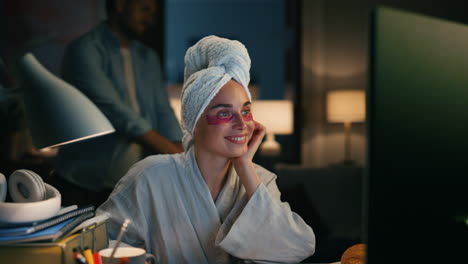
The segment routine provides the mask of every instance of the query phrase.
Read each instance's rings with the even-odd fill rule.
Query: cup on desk
[[[101,264],[120,264],[118,263],[133,264],[155,263],[155,256],[151,254],[146,252],[143,248],[123,247],[118,247],[114,255],[112,260],[109,260],[113,250],[113,248],[109,248],[103,249],[99,251],[99,255],[101,259]],[[152,259],[152,262],[148,261]]]

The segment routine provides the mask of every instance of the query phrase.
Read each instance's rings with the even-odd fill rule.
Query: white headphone
[[[30,170],[21,169],[13,172],[10,176],[8,182],[8,189],[12,202],[5,202],[7,194],[7,182],[5,176],[0,173],[0,223],[29,223],[46,219],[56,215],[60,209],[61,203],[61,194],[57,189],[50,185],[43,182],[41,177]]]
[[[32,171],[23,169],[21,169],[13,172],[10,176],[8,183],[8,189],[7,186],[7,182],[5,176],[0,172],[0,202],[5,202],[7,194],[7,189],[11,198],[13,202],[19,202],[23,203],[28,202],[34,202],[41,201],[46,199],[46,187],[42,179],[39,175]]]

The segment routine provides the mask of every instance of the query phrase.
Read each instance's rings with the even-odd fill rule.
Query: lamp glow
[[[280,134],[284,135],[293,133],[293,103],[288,100],[257,100],[252,103],[252,110],[254,119],[265,126],[267,131],[265,142],[261,145],[260,150],[261,154],[265,155],[274,156],[279,155],[281,151],[281,146],[275,139],[275,134]]]
[[[170,97],[170,104],[173,109],[174,112],[177,119],[180,125],[181,123],[182,125],[181,116],[181,103],[180,98]]]
[[[30,52],[21,58],[18,66],[24,86],[24,93],[26,112],[30,127],[34,145],[39,149],[47,147],[56,147],[61,145],[111,133],[115,131],[112,125],[100,110],[83,94],[71,85],[55,76],[43,67]]]
[[[350,150],[351,150],[350,144],[351,124],[353,122],[361,122],[365,121],[365,92],[361,90],[342,90],[338,91],[332,91],[327,94],[327,120],[331,123],[344,123],[345,141],[345,156],[344,163],[352,163]]]

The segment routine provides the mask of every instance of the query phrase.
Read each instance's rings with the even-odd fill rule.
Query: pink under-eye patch
[[[246,121],[252,121],[253,120],[253,116],[252,113],[249,112],[247,115],[243,116],[243,120]]]
[[[206,115],[206,118],[209,125],[217,125],[230,122],[234,117],[232,114],[230,117],[228,117],[222,118],[215,115],[213,116]]]
[[[215,115],[214,116],[206,115],[207,123],[210,125],[217,125],[227,123],[234,119],[234,115],[232,115],[229,117],[222,118]],[[242,117],[244,121],[251,121],[253,120],[253,116],[252,113],[248,113],[247,115],[243,116]]]

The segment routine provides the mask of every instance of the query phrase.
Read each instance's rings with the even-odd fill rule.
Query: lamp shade
[[[176,117],[180,125],[181,123],[182,125],[181,116],[181,102],[180,98],[170,97],[169,101],[171,106],[172,107]]]
[[[327,94],[327,118],[328,122],[334,123],[351,122],[361,122],[365,121],[365,92],[361,90],[342,90],[340,91],[332,91]]]
[[[289,134],[293,133],[293,105],[291,101],[287,100],[257,100],[252,103],[252,109],[253,115],[255,120],[259,122],[265,126],[268,132],[275,134]]]
[[[26,113],[29,123],[33,140],[35,147],[39,149],[47,147],[53,147],[89,138],[107,134],[115,131],[112,125],[100,110],[81,92],[69,84],[55,76],[43,67],[30,52],[21,58],[19,62],[18,69],[23,82]]]

